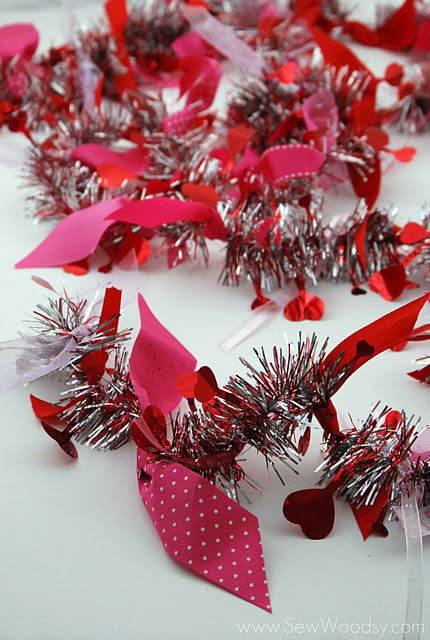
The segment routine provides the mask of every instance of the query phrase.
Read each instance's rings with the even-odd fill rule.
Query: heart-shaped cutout
[[[41,424],[46,433],[54,440],[55,440],[60,447],[70,458],[74,459],[78,459],[78,452],[74,444],[71,440],[71,435],[68,429],[60,430],[41,420]]]
[[[316,540],[326,537],[332,530],[334,524],[335,514],[333,499],[333,490],[330,485],[327,487],[302,490],[291,493],[285,500],[283,508],[283,513],[286,519],[295,524],[299,524],[303,532],[308,538]]]
[[[375,348],[371,345],[365,340],[361,340],[357,342],[356,347],[356,356],[360,358],[373,356],[372,355],[374,354]]]
[[[320,320],[323,315],[325,308],[324,302],[316,296],[305,291],[300,291],[299,295],[284,307],[284,315],[288,320],[295,321],[311,320],[316,321]]]
[[[148,405],[145,409],[143,415],[144,420],[155,438],[161,444],[161,448],[169,448],[170,444],[167,438],[167,427],[165,415],[160,408],[154,405]]]
[[[198,380],[198,372],[196,371],[191,373],[184,373],[179,376],[176,381],[176,387],[178,391],[183,397],[187,399],[191,399],[195,397],[195,386]]]
[[[194,388],[194,395],[195,399],[202,403],[208,402],[214,398],[214,396],[218,395],[220,391],[213,371],[207,366],[203,366],[198,371],[197,381]]]
[[[404,244],[411,245],[419,243],[430,237],[430,233],[421,225],[415,222],[409,222],[404,226],[399,235],[400,242]]]
[[[407,279],[404,267],[400,264],[395,264],[374,273],[369,279],[369,288],[373,291],[380,294],[383,299],[390,301],[394,300],[399,297],[405,288],[407,283]]]

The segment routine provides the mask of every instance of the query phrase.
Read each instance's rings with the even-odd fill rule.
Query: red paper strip
[[[103,332],[107,335],[113,335],[117,333],[118,329],[118,325],[121,307],[121,301],[122,291],[114,287],[108,287],[105,291],[104,299],[99,321],[99,327],[104,325]]]
[[[369,360],[380,353],[405,340],[410,336],[421,310],[429,297],[429,293],[419,298],[382,317],[354,333],[336,346],[326,357],[323,364],[327,366],[334,362],[340,357],[340,361],[333,372],[335,376],[347,363],[352,365],[349,375],[343,378],[336,391],[341,387],[348,377]]]

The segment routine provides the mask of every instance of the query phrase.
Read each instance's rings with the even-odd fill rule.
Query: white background
[[[260,520],[273,612],[272,616],[183,570],[166,555],[138,495],[135,476],[135,446],[131,443],[115,453],[96,453],[81,447],[79,460],[71,463],[43,432],[31,411],[28,389],[17,389],[0,394],[0,637],[9,640],[132,640],[143,638],[226,638],[319,637],[324,638],[381,637],[381,633],[367,634],[333,632],[312,634],[300,633],[300,624],[332,623],[390,625],[403,622],[407,583],[405,543],[399,523],[389,523],[390,535],[387,539],[371,538],[364,543],[349,508],[339,501],[336,506],[336,524],[332,535],[323,541],[309,541],[282,517],[282,503],[288,492],[315,485],[313,470],[321,459],[318,428],[314,431],[312,449],[300,467],[300,476],[285,472],[286,487],[266,472],[263,459],[250,456],[245,469],[265,487],[261,496],[247,492],[252,502],[249,508]],[[318,333],[322,340],[329,335],[332,345],[358,328],[417,296],[416,291],[406,293],[398,303],[387,303],[374,294],[352,297],[349,285],[321,284],[316,291],[326,302],[326,314],[320,323],[289,324],[281,314],[232,352],[225,355],[216,344],[224,334],[247,315],[253,295],[248,285],[233,290],[216,284],[222,263],[222,246],[213,243],[209,268],[196,262],[168,272],[163,255],[142,268],[139,287],[157,317],[194,353],[200,364],[210,364],[221,384],[240,369],[239,356],[252,359],[252,347],[283,345],[286,337],[295,340],[298,331]],[[33,225],[20,181],[21,143],[18,136],[0,132],[0,160],[12,166],[0,165],[1,219],[0,284],[2,306],[0,339],[13,339],[21,321],[43,297],[45,291],[30,281],[31,272],[14,270],[13,265],[46,236],[47,227]],[[413,360],[430,352],[423,342],[400,353],[385,353],[356,373],[334,399],[339,410],[356,420],[365,417],[377,400],[423,418],[424,425],[429,422],[429,389],[405,376],[415,366]],[[386,173],[379,203],[399,206],[399,220],[418,219],[420,207],[429,197],[429,134],[412,139],[419,153],[410,165],[395,165]],[[41,48],[63,41],[68,30],[58,8],[18,11],[2,9],[1,22],[33,21],[43,34]],[[87,290],[103,279],[96,272],[81,279],[66,275],[60,270],[36,270],[36,274],[47,279],[57,288],[65,287],[71,293]],[[76,3],[77,18],[93,25],[102,12],[102,5]],[[361,47],[358,54],[379,73],[391,56]],[[279,632],[240,633],[238,624],[279,624]],[[430,637],[430,586],[427,574],[424,609],[425,637]],[[137,309],[127,308],[121,326],[137,326]],[[344,193],[335,203],[336,210],[354,206],[354,199]],[[429,539],[424,541],[424,569],[429,570]],[[35,395],[46,393],[46,387],[34,386]],[[386,631],[384,637],[401,638]]]

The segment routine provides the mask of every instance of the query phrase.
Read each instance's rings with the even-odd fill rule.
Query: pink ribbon
[[[216,210],[198,202],[184,201],[161,197],[157,197],[132,202],[123,207],[112,212],[108,217],[111,221],[120,221],[139,225],[143,227],[153,229],[161,225],[184,221],[204,224],[204,235],[209,239],[226,240],[226,230],[223,222]]]
[[[271,147],[263,152],[253,172],[261,174],[269,183],[274,184],[282,180],[303,177],[308,177],[313,175],[320,169],[324,162],[326,157],[324,153],[308,145],[300,144],[292,144]]]
[[[73,213],[64,218],[42,242],[29,254],[15,265],[18,268],[55,267],[81,260],[91,255],[97,247],[104,232],[115,222],[127,222],[153,229],[164,224],[185,221],[200,223],[204,226],[203,233],[209,239],[226,240],[226,232],[223,221],[216,210],[197,202],[183,201],[166,198],[148,198],[144,200],[132,202],[126,197],[118,197],[109,201],[100,203]]]
[[[138,491],[159,535],[165,551],[176,561],[207,580],[265,610],[271,612],[258,519],[252,514],[239,505],[198,474],[177,463],[150,463],[147,452],[138,448],[137,457]]]
[[[75,212],[64,218],[40,244],[29,254],[15,265],[16,268],[55,267],[60,266],[78,261],[92,254],[97,247],[103,233],[112,225],[112,220],[108,219],[109,214],[128,202],[127,198],[119,197],[107,202],[103,202]]]

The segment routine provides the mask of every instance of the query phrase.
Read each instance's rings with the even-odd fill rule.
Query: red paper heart
[[[30,395],[30,399],[33,411],[35,415],[38,419],[44,418],[48,418],[57,417],[60,412],[62,411],[63,407],[43,400],[31,394]]]
[[[414,157],[416,153],[416,148],[412,147],[405,147],[395,150],[387,150],[395,157],[397,161],[404,163],[411,162]]]
[[[316,296],[305,291],[301,291],[298,296],[285,306],[284,311],[284,315],[288,320],[295,321],[311,320],[316,321],[320,320],[323,315],[325,307],[324,302]]]
[[[153,405],[148,405],[145,409],[143,415],[145,421],[153,435],[160,444],[162,448],[169,448],[170,444],[167,438],[167,428],[166,419],[163,412],[157,407]]]
[[[380,271],[373,274],[369,279],[369,288],[373,291],[380,294],[383,299],[390,301],[395,300],[403,291],[407,283],[406,273],[404,267],[400,264],[396,264],[385,268]]]
[[[404,73],[404,69],[400,64],[396,63],[391,63],[386,67],[384,78],[386,82],[393,86],[398,86],[402,79]]]
[[[190,373],[184,373],[179,376],[176,381],[176,387],[178,391],[183,397],[187,399],[191,399],[195,397],[195,386],[197,382],[198,378],[198,371]]]
[[[42,426],[46,433],[54,440],[55,440],[62,450],[70,457],[74,459],[78,458],[78,453],[76,448],[74,444],[71,440],[71,436],[70,432],[66,429],[61,431],[48,424],[43,421],[41,421]]]
[[[197,381],[194,388],[194,395],[195,399],[202,403],[208,402],[214,398],[220,391],[214,374],[208,366],[203,366],[198,371]]]
[[[285,500],[283,508],[283,513],[286,519],[295,524],[299,524],[303,532],[308,538],[316,540],[326,537],[332,530],[334,524],[335,514],[333,499],[333,489],[330,485],[327,487],[302,490],[291,493]]]
[[[409,222],[404,226],[399,235],[400,242],[404,244],[411,245],[419,243],[430,237],[430,233],[421,225],[415,222]]]
[[[77,276],[82,276],[87,274],[89,269],[88,260],[85,258],[76,262],[63,265],[62,269],[67,273],[70,273]]]

